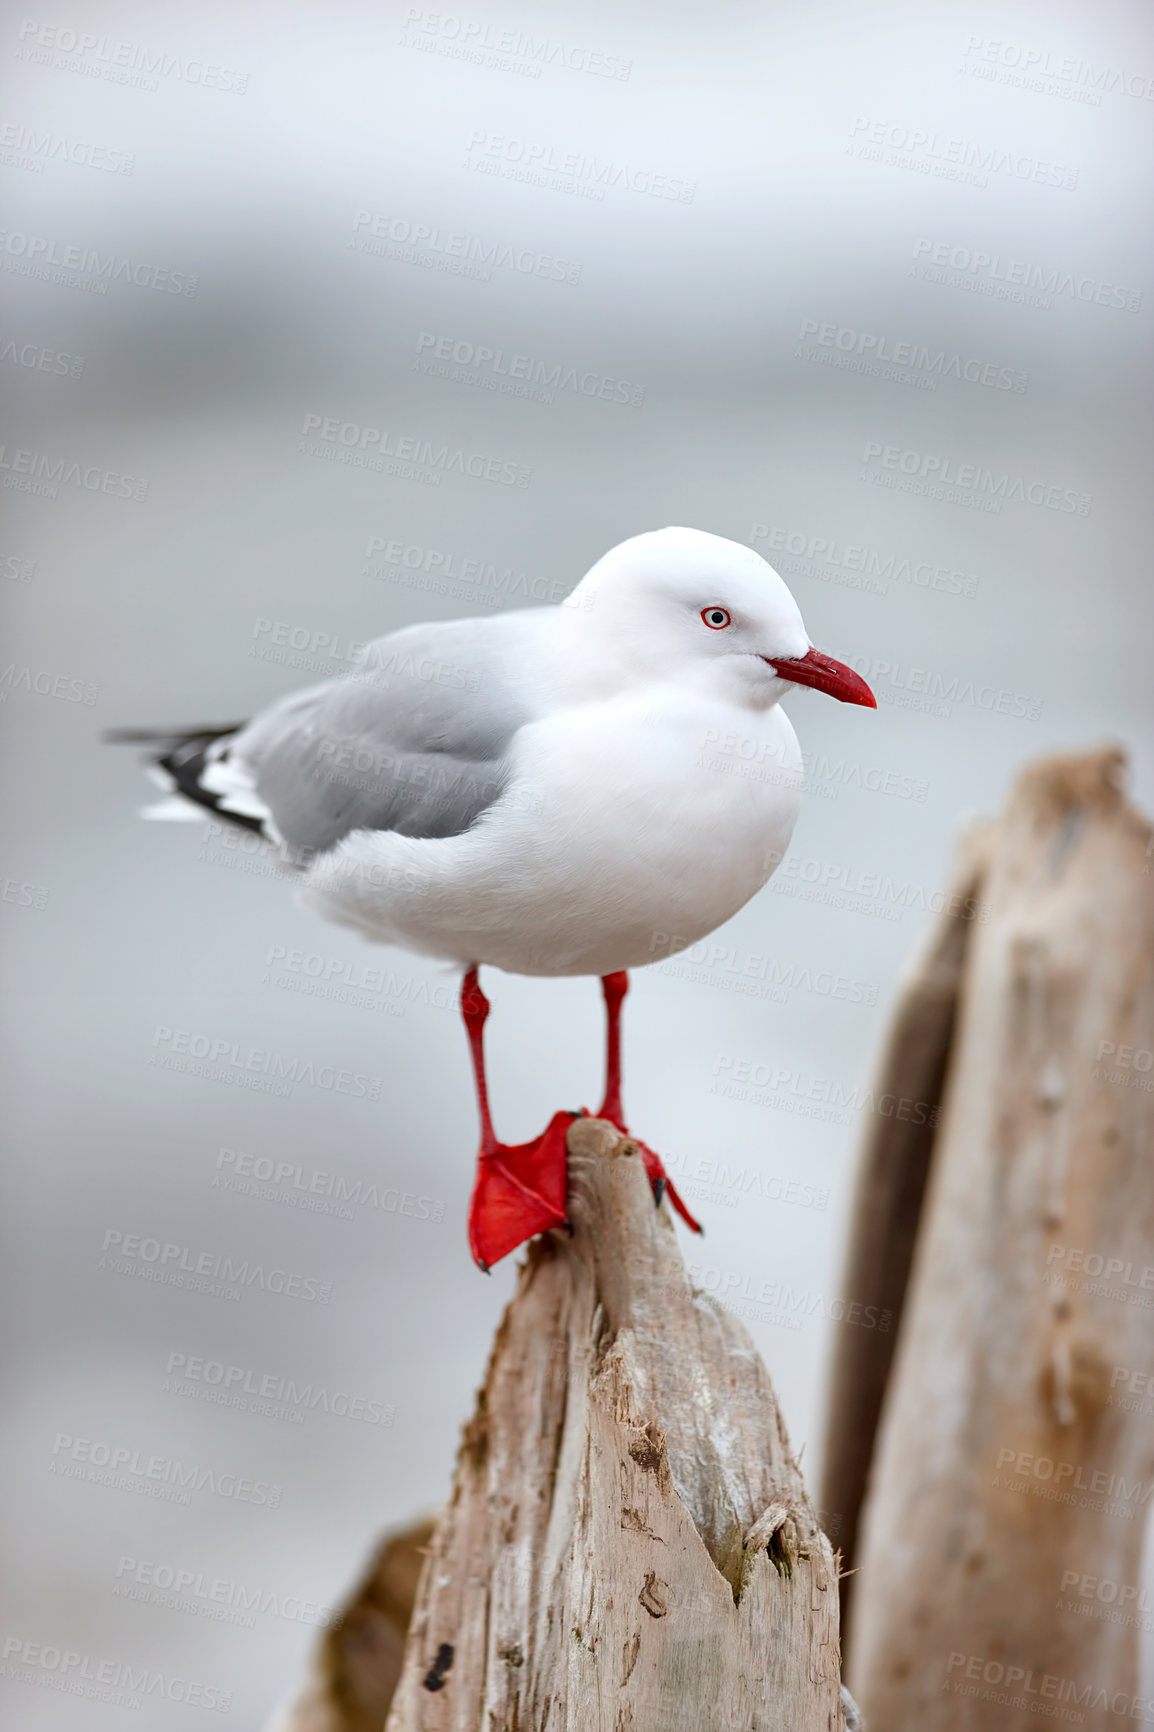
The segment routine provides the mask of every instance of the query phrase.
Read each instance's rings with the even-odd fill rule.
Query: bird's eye
[[[731,625],[731,616],[727,610],[718,606],[712,606],[702,610],[700,617],[707,627],[714,630],[719,630]]]

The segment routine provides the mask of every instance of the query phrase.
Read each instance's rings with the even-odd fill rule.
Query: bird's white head
[[[632,537],[610,550],[591,568],[564,604],[585,622],[581,629],[597,639],[603,667],[607,660],[619,673],[661,680],[685,680],[759,709],[774,703],[793,685],[809,685],[843,701],[877,708],[871,690],[854,670],[813,649],[795,600],[779,574],[755,551],[725,538],[689,528],[671,527]]]

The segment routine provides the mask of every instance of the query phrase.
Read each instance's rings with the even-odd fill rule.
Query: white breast
[[[524,729],[517,740],[509,789],[466,836],[431,842],[386,835],[351,837],[311,874],[311,887],[329,916],[354,923],[371,936],[465,964],[489,963],[512,972],[544,975],[601,974],[650,962],[697,941],[733,915],[765,883],[785,851],[797,816],[802,785],[800,752],[790,722],[776,706],[757,712],[662,688],[561,711]]]

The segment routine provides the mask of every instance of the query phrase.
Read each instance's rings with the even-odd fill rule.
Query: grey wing
[[[534,715],[522,681],[518,681],[518,636],[532,638],[535,624],[521,614],[406,628],[370,644],[349,676],[293,696],[263,713],[229,743],[228,757],[270,815],[271,826],[291,857],[307,861],[358,829],[387,830],[419,839],[463,834],[501,794],[509,775],[507,751],[514,734]]]

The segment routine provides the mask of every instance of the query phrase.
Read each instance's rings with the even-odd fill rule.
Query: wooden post
[[[271,1723],[276,1732],[372,1732],[392,1695],[388,1732],[832,1732],[865,1732],[839,1676],[837,1566],[794,1461],[767,1374],[742,1324],[689,1282],[668,1210],[656,1208],[637,1147],[604,1121],[581,1119],[569,1131],[569,1211],[575,1235],[550,1234],[533,1243],[496,1339],[475,1413],[464,1430],[450,1502],[431,1533],[419,1526],[388,1541],[318,1650],[305,1690]],[[418,1547],[427,1557],[413,1607],[414,1561]],[[397,1641],[409,1628],[398,1684]]]
[[[387,1729],[396,1732],[832,1732],[846,1724],[840,1699],[836,1565],[793,1459],[766,1372],[740,1322],[689,1283],[668,1212],[656,1208],[637,1148],[603,1120],[576,1120],[569,1134],[572,1240],[555,1233],[534,1243],[497,1336],[474,1416],[465,1428],[451,1499],[433,1535]]]
[[[992,839],[981,892],[984,906],[967,948],[943,1114],[899,1340],[872,1468],[856,1594],[850,1674],[868,1720],[890,1732],[1024,1732],[1043,1715],[1103,1728],[1144,1717],[1136,1697],[1142,1537],[1154,1490],[1154,1126],[1154,845],[1150,828],[1124,800],[1118,751],[1037,763],[1019,781]]]

